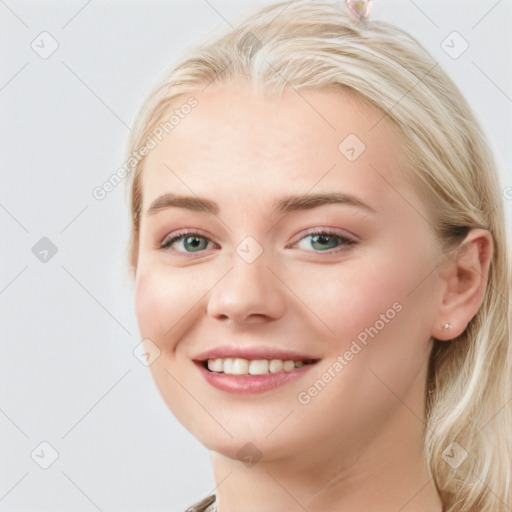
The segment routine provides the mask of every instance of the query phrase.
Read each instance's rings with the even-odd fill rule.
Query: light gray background
[[[140,341],[133,311],[132,288],[125,271],[125,250],[128,233],[128,217],[123,186],[119,186],[101,202],[92,196],[93,188],[103,183],[122,163],[123,146],[138,103],[158,74],[190,44],[231,21],[232,16],[256,2],[218,0],[122,2],[93,0],[58,2],[0,0],[2,63],[0,70],[1,144],[0,226],[2,242],[0,277],[1,343],[0,366],[0,511],[181,511],[214,488],[208,452],[174,419],[161,400],[147,369],[131,353]],[[512,7],[510,1],[470,1],[376,0],[372,17],[393,21],[415,35],[455,80],[475,110],[491,140],[502,175],[502,188],[511,187],[512,81],[510,64]],[[440,43],[455,30],[470,44],[468,50],[456,59],[449,57]],[[42,31],[48,31],[60,46],[45,60],[30,47]],[[59,251],[46,262],[38,260],[31,249],[42,237],[48,237]],[[48,469],[42,469],[31,456],[41,464],[50,460],[51,452],[41,441],[49,442],[60,455]],[[508,220],[512,226],[512,200],[506,200]]]

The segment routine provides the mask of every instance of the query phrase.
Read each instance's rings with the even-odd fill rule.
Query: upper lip
[[[210,359],[233,357],[231,358],[239,358],[251,360],[256,359],[271,359],[292,360],[296,361],[301,360],[318,360],[318,357],[313,356],[296,351],[276,347],[256,346],[237,346],[223,345],[208,350],[197,355],[193,359],[197,361],[204,361]]]

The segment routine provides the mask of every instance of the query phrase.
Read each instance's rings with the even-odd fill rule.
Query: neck
[[[349,442],[327,442],[311,447],[289,457],[272,460],[265,456],[250,468],[240,461],[215,452],[211,452],[213,471],[217,487],[217,512],[254,512],[258,511],[279,512],[286,510],[290,512],[366,512],[376,510],[383,512],[442,512],[442,505],[434,484],[425,465],[422,450],[423,441],[421,421],[407,407],[400,407],[395,415],[377,429],[378,433],[371,439],[365,439],[363,447],[356,439]]]

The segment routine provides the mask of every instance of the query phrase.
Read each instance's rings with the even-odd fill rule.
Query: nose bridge
[[[227,273],[214,287],[209,294],[207,309],[209,315],[216,318],[230,319],[234,322],[244,322],[252,318],[261,318],[265,316],[269,318],[277,318],[283,314],[285,300],[279,281],[267,267],[269,263],[267,255],[263,250],[262,246],[251,237],[247,237],[233,251],[229,260],[230,269]]]

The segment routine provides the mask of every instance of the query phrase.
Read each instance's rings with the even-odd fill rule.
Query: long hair
[[[409,164],[408,178],[428,208],[430,223],[445,254],[455,250],[472,227],[483,227],[491,233],[495,245],[483,301],[477,313],[460,336],[448,342],[435,340],[430,360],[425,405],[424,456],[447,512],[498,512],[508,510],[512,500],[511,312],[510,254],[506,238],[504,209],[496,166],[484,134],[466,101],[454,83],[416,39],[398,27],[381,21],[357,21],[348,14],[343,1],[297,1],[274,3],[240,20],[234,28],[190,49],[188,54],[164,76],[143,103],[136,117],[127,152],[130,165],[131,236],[128,248],[129,265],[133,274],[136,268],[142,191],[140,179],[145,157],[163,126],[167,134],[173,124],[162,116],[172,106],[193,105],[193,93],[213,83],[243,82],[257,91],[279,94],[290,88],[307,88],[319,91],[348,89],[381,111],[400,130]],[[455,449],[461,462],[457,465],[449,463]]]

